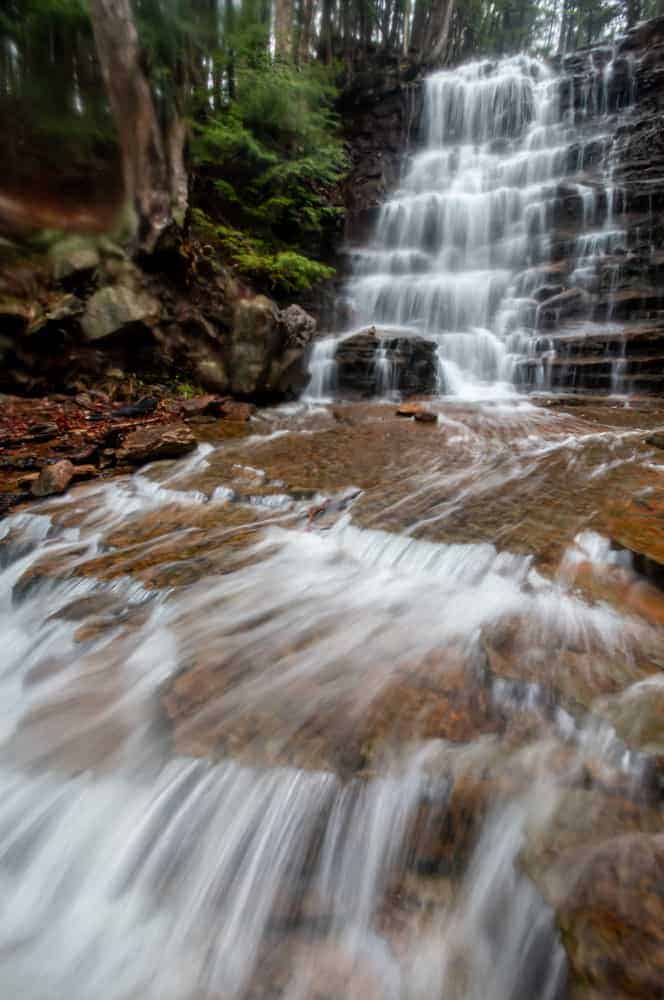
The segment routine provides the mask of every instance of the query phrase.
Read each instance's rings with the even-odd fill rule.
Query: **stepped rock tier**
[[[521,56],[495,61],[481,61],[434,73],[425,79],[419,143],[405,165],[401,182],[380,208],[369,243],[349,248],[351,271],[345,302],[352,329],[377,328],[373,353],[357,342],[368,368],[349,381],[347,367],[332,364],[336,347],[322,341],[313,349],[311,394],[328,392],[337,376],[341,392],[381,395],[395,391],[432,391],[431,380],[425,371],[421,385],[399,383],[399,359],[406,337],[424,338],[432,344],[436,359],[435,390],[452,395],[471,396],[504,390],[559,389],[618,393],[660,391],[664,383],[664,257],[660,211],[664,196],[658,97],[664,49],[664,18],[632,31],[617,46],[589,49],[551,63]],[[344,333],[343,357],[353,352],[353,333]]]

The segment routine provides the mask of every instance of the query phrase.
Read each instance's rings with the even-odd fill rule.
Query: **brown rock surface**
[[[36,480],[32,483],[31,492],[36,497],[44,497],[65,492],[72,480],[76,470],[73,464],[65,459],[47,466],[43,469]]]
[[[664,997],[664,835],[630,834],[590,847],[566,860],[568,865],[579,865],[579,874],[568,894],[558,903],[557,915],[573,974],[579,983],[599,991],[600,995],[614,998],[647,997],[653,1000]]]
[[[158,425],[140,428],[131,432],[123,439],[122,444],[117,453],[118,461],[131,464],[141,464],[146,462],[164,459],[176,459],[195,449],[197,444],[196,439],[190,429],[184,423],[176,423],[168,425]]]

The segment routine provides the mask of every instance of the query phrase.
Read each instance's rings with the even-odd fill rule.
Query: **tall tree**
[[[123,173],[126,196],[135,216],[137,248],[147,252],[153,251],[162,232],[174,221],[183,223],[187,202],[187,180],[184,162],[185,125],[180,109],[174,106],[162,126],[157,114],[150,85],[142,64],[138,35],[129,0],[91,0],[91,15],[97,50],[122,153]]]
[[[275,0],[275,31],[275,53],[278,59],[287,60],[293,57],[293,35],[294,7],[293,0]]]

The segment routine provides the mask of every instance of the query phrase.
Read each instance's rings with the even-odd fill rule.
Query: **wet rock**
[[[562,285],[546,285],[541,287],[534,292],[532,297],[538,302],[541,303],[556,297],[560,295],[564,290]]]
[[[337,381],[339,390],[366,397],[374,396],[384,387],[378,364],[378,354],[380,347],[384,349],[386,359],[390,367],[390,388],[405,395],[428,394],[435,390],[437,383],[436,345],[420,336],[400,337],[378,337],[372,329],[345,339],[339,344],[336,355],[337,367]]]
[[[32,496],[41,497],[64,493],[72,481],[76,470],[74,465],[68,460],[61,461],[45,466],[31,486]]]
[[[664,432],[655,432],[655,433],[648,435],[645,440],[647,444],[658,449],[664,449]]]
[[[32,486],[39,478],[40,473],[36,472],[28,473],[18,478],[17,483],[18,487],[23,490],[31,490]]]
[[[610,722],[618,734],[630,747],[648,755],[652,767],[656,768],[664,787],[664,678],[660,675],[656,675],[630,687],[625,691],[612,697],[599,701],[595,706],[595,711]]]
[[[271,361],[267,381],[267,388],[280,393],[292,394],[303,388],[306,383],[307,375],[304,370],[303,362],[306,350],[314,338],[317,326],[316,320],[298,305],[292,305],[279,312],[279,322],[281,334],[281,346],[277,354]]]
[[[586,313],[590,307],[592,301],[587,292],[580,288],[568,289],[541,302],[538,313],[538,321],[541,328],[548,329],[555,327],[561,320]]]
[[[103,287],[89,299],[81,324],[85,337],[92,341],[102,339],[118,332],[124,328],[138,323],[149,324],[155,321],[159,316],[160,308],[158,301],[144,291],[136,291],[125,285]]]
[[[256,407],[252,404],[231,399],[226,399],[220,402],[218,410],[218,415],[231,421],[244,422],[248,422],[256,411]]]
[[[574,977],[581,983],[617,1000],[630,997],[663,998],[664,992],[664,835],[633,834],[613,839],[568,857],[567,864],[578,871],[578,876],[569,892],[557,902],[557,917]]]
[[[435,423],[439,420],[437,414],[430,410],[421,409],[413,415],[416,422],[427,423]]]
[[[75,465],[92,465],[98,462],[99,458],[99,450],[98,445],[94,444],[72,453],[68,455],[69,460]]]
[[[184,401],[181,406],[182,413],[185,419],[201,416],[215,416],[219,414],[219,409],[221,402],[220,397],[210,394],[190,398]]]
[[[422,408],[419,403],[411,402],[404,402],[399,405],[396,411],[397,416],[410,418],[415,416],[417,413],[422,412]]]
[[[113,411],[113,417],[131,418],[145,416],[152,414],[157,409],[158,401],[153,397],[144,397],[134,404],[120,407]]]
[[[140,428],[131,432],[123,439],[121,447],[117,450],[117,461],[122,463],[137,464],[164,459],[176,459],[196,449],[197,441],[189,427],[182,423],[167,425],[159,425]]]
[[[98,471],[95,465],[77,465],[74,467],[73,480],[75,481],[93,478],[98,475]]]

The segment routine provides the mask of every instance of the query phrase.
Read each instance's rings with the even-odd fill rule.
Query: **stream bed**
[[[3,633],[0,777],[0,874],[3,896],[0,978],[3,996],[25,998],[211,1000],[238,998],[430,998],[488,1000],[661,996],[664,923],[662,773],[664,754],[664,599],[660,577],[664,513],[664,452],[651,443],[664,415],[653,401],[542,401],[512,396],[495,402],[423,401],[438,419],[426,424],[398,416],[390,402],[300,403],[261,412],[244,426],[201,422],[197,452],[21,509],[1,523],[0,609]]]

